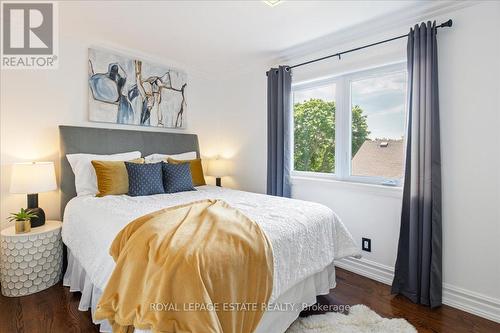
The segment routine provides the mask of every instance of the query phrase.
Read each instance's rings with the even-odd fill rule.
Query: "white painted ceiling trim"
[[[343,44],[358,39],[364,38],[390,31],[401,30],[401,34],[408,32],[409,28],[418,22],[431,19],[438,16],[447,14],[468,7],[479,4],[484,1],[464,0],[466,1],[427,1],[423,4],[416,4],[411,7],[392,13],[387,16],[378,17],[365,22],[361,24],[355,25],[305,43],[288,48],[277,54],[272,63],[277,64],[284,64],[296,59],[302,58],[310,54],[329,49],[333,46]]]

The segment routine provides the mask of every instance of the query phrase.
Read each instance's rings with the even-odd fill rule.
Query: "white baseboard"
[[[500,300],[484,295],[480,294],[454,286],[447,284],[443,284],[443,303],[450,306],[476,315],[496,322],[500,323]]]
[[[364,258],[359,259],[351,258],[350,257],[336,261],[334,265],[344,269],[369,278],[388,285],[392,284],[394,274],[394,270],[392,267],[380,264],[376,262],[368,260]]]
[[[448,284],[443,283],[443,304],[462,310],[487,319],[500,323],[500,300]],[[352,272],[380,282],[388,285],[392,284],[394,274],[394,270],[392,267],[380,264],[363,258],[359,259],[351,258],[346,258],[335,262],[336,266]]]

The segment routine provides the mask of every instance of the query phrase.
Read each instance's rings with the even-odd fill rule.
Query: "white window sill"
[[[400,186],[390,186],[351,181],[347,180],[340,180],[333,175],[325,174],[302,175],[292,174],[291,179],[292,186],[313,185],[311,184],[317,185],[330,186],[336,189],[342,189],[359,192],[365,194],[369,194],[386,196],[398,198],[401,198],[403,193],[403,188]]]

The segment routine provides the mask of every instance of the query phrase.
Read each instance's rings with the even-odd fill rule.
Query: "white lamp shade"
[[[31,194],[55,190],[57,187],[56,182],[55,171],[53,162],[29,162],[27,163],[19,163],[13,164],[11,177],[10,192],[12,193],[27,194]]]
[[[218,177],[228,176],[228,161],[223,159],[213,159],[215,160],[210,160],[208,164],[208,168],[207,173],[209,176]]]

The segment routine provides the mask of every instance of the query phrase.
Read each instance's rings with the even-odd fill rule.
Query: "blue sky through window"
[[[294,103],[301,103],[313,98],[316,99],[321,99],[327,101],[334,101],[335,99],[336,88],[335,84],[330,84],[328,85],[320,86],[316,86],[312,88],[294,91],[293,97],[294,99]]]
[[[358,105],[363,109],[363,114],[367,116],[367,122],[370,133],[369,138],[372,139],[400,139],[404,136],[404,132],[406,119],[405,109],[406,89],[406,80],[405,73],[402,72],[371,78],[353,81],[351,85],[351,106]]]

